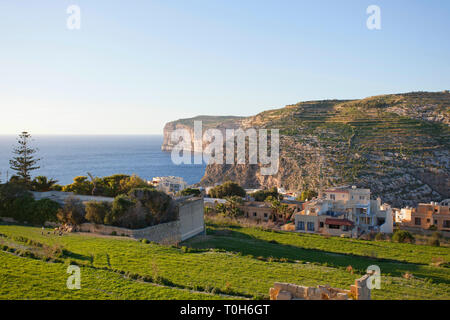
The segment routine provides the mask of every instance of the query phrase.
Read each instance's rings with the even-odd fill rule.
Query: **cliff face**
[[[335,100],[304,102],[277,110],[271,110],[235,122],[235,127],[280,129],[280,160],[278,173],[271,176],[262,176],[258,165],[208,165],[200,185],[209,186],[229,180],[233,180],[248,188],[282,187],[291,191],[296,191],[345,184],[351,184],[371,189],[373,196],[380,196],[382,200],[395,206],[415,205],[419,202],[439,201],[450,197],[450,96],[449,92],[433,93],[420,93],[379,96],[360,100],[344,101]],[[230,124],[214,123],[220,128]]]
[[[197,116],[197,117],[186,119],[182,119],[167,123],[164,128],[163,135],[163,143],[161,149],[164,151],[171,151],[176,143],[171,140],[171,134],[177,129],[185,129],[189,131],[191,135],[191,141],[195,140],[194,139],[194,121],[201,121],[202,123],[203,131],[212,128],[221,130],[224,135],[225,129],[234,129],[239,127],[243,117],[229,116]]]

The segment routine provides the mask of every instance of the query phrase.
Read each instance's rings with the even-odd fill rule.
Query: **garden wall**
[[[170,244],[180,242],[181,236],[180,231],[180,223],[178,220],[172,222],[160,224],[141,229],[135,229],[135,230],[111,226],[103,225],[96,225],[92,223],[85,223],[78,226],[78,231],[84,232],[88,232],[106,235],[110,235],[115,234],[119,236],[127,236],[138,239],[145,239],[156,242],[161,243],[165,243]]]

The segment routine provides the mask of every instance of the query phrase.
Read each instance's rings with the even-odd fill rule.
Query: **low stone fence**
[[[98,234],[109,235],[127,236],[138,239],[145,239],[159,243],[172,244],[177,243],[181,241],[180,224],[179,220],[176,221],[160,224],[141,229],[129,229],[104,225],[98,225],[91,223],[84,223],[77,227],[77,231],[84,232],[89,232]]]
[[[350,286],[350,290],[339,289],[326,286],[308,287],[285,283],[275,283],[273,288],[270,288],[269,292],[271,300],[370,300],[370,290],[367,286],[367,280],[370,275],[366,275],[361,278],[356,280],[354,285]]]

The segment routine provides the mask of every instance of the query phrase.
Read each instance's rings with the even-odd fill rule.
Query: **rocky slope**
[[[382,200],[395,206],[415,205],[419,202],[438,201],[450,197],[450,93],[447,91],[434,93],[420,92],[372,97],[360,100],[334,100],[303,102],[280,109],[266,111],[254,116],[246,118],[217,120],[213,125],[220,128],[225,128],[232,123],[234,127],[280,129],[280,168],[278,174],[271,176],[262,176],[258,165],[208,165],[201,184],[205,186],[232,180],[250,188],[278,186],[293,191],[309,188],[316,189],[323,187],[346,184],[351,184],[372,189],[373,196],[380,196]],[[190,129],[190,119],[180,123],[174,122],[167,125],[165,131],[165,138],[174,126],[183,125]],[[165,142],[164,150],[169,150],[170,142]]]

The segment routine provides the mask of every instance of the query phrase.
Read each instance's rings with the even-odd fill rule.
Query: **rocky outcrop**
[[[171,136],[172,132],[178,129],[186,129],[190,133],[191,137],[191,141],[194,141],[194,121],[201,121],[202,123],[203,132],[208,129],[212,128],[221,130],[225,137],[225,129],[238,129],[243,118],[244,117],[228,116],[199,116],[192,118],[186,119],[182,119],[167,123],[164,128],[163,135],[163,143],[161,147],[162,151],[171,151],[175,145],[179,141],[172,141]]]

